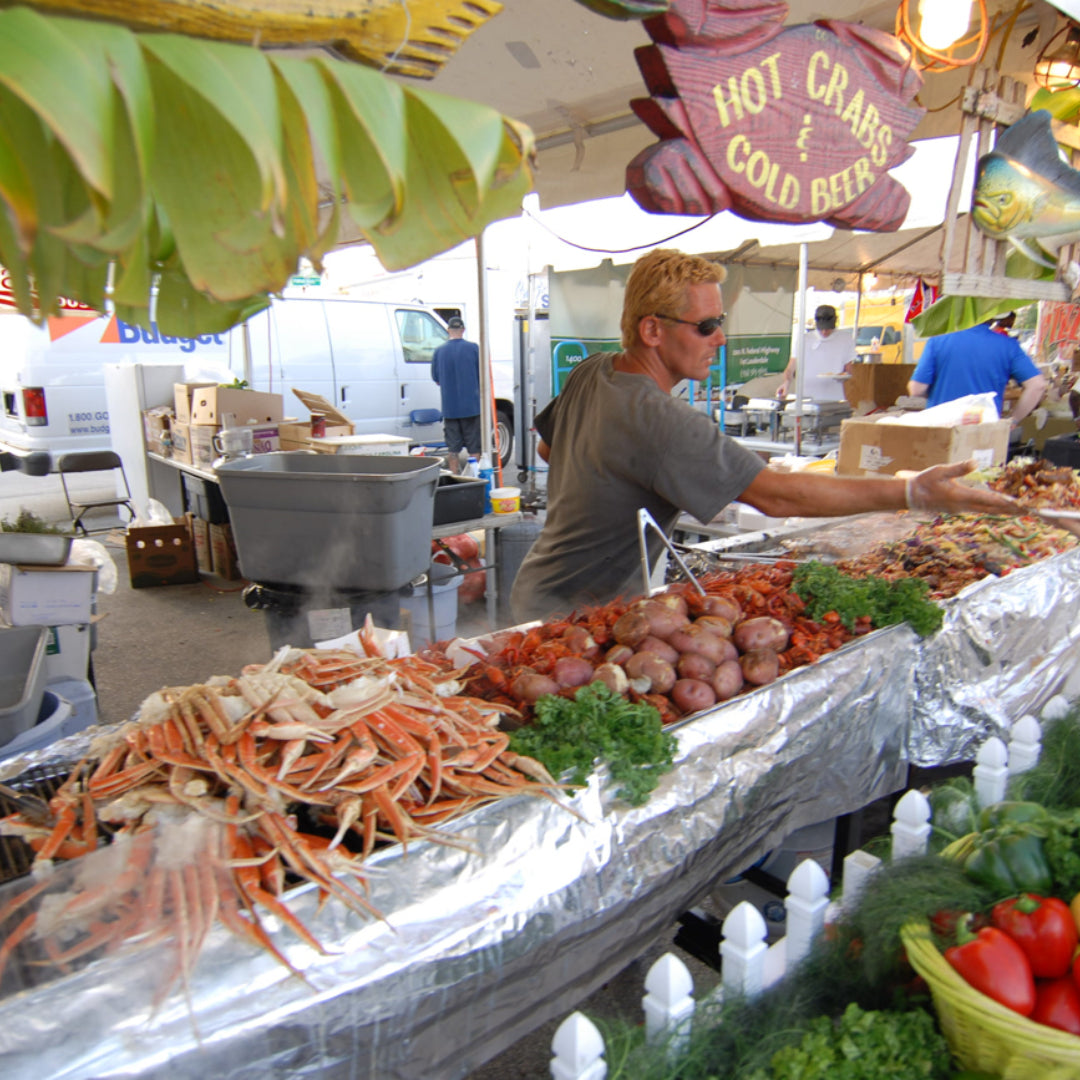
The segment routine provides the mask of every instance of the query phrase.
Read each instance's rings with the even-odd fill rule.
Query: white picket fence
[[[817,861],[805,860],[794,869],[787,882],[785,936],[769,946],[765,921],[755,906],[745,900],[732,909],[722,924],[720,986],[701,1002],[715,1003],[725,991],[751,997],[772,986],[807,954],[816,935],[822,931],[830,914],[829,880]],[[693,996],[693,979],[685,964],[670,952],[659,958],[646,975],[643,1001],[647,1038],[652,1042],[668,1040],[675,1056],[688,1037],[698,1003]],[[1009,776],[1026,771],[1038,761],[1041,743],[1041,724],[1034,716],[1024,715],[1013,724],[1007,745],[998,737],[990,737],[977,751],[973,775],[976,798],[981,807],[1004,799]],[[604,1040],[595,1025],[579,1011],[565,1018],[553,1037],[550,1069],[553,1080],[604,1080],[607,1074]],[[891,827],[893,859],[926,853],[931,830],[929,802],[921,792],[912,788],[897,802]],[[869,877],[877,870],[882,860],[858,849],[844,859],[842,906],[856,903]],[[1067,700],[1059,695],[1048,700],[1041,714],[1043,721],[1058,719],[1071,709]]]

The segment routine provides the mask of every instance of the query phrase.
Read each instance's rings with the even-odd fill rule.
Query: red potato
[[[614,692],[625,695],[629,689],[629,681],[624,668],[614,663],[605,662],[598,665],[593,674],[591,682],[601,682]]]
[[[636,602],[632,610],[645,616],[649,623],[651,636],[662,639],[666,639],[674,632],[687,626],[689,622],[685,612],[681,612],[657,599],[648,599]]]
[[[575,656],[591,659],[599,654],[600,648],[589,632],[584,626],[575,625],[567,628],[561,637]]]
[[[727,619],[733,624],[739,622],[742,618],[742,609],[733,598],[711,595],[704,598],[701,603],[701,608],[704,615],[715,615]]]
[[[693,713],[709,708],[716,704],[716,695],[711,685],[705,681],[689,678],[678,679],[671,691],[671,697],[677,707],[684,712]]]
[[[604,657],[604,662],[622,665],[634,654],[634,649],[627,645],[621,644],[617,644],[610,647]]]
[[[711,679],[716,667],[714,662],[701,654],[691,653],[685,653],[677,658],[676,669],[680,677],[707,681]]]
[[[562,688],[556,680],[548,676],[537,673],[530,670],[526,670],[518,674],[511,683],[510,689],[511,695],[521,701],[533,704],[542,696],[549,694],[557,694]]]
[[[633,688],[639,693],[655,692],[665,694],[672,690],[677,678],[674,666],[655,654],[647,651],[636,653],[625,663],[625,670]]]
[[[778,653],[787,647],[790,635],[788,629],[780,620],[770,616],[760,616],[742,621],[734,627],[732,638],[737,648],[743,653],[762,648],[771,649]]]
[[[694,620],[693,625],[709,630],[711,632],[723,637],[728,638],[732,636],[733,628],[733,623],[729,620],[723,617],[714,615],[704,615]]]
[[[593,665],[587,660],[579,657],[560,657],[554,664],[552,674],[561,687],[568,688],[578,687],[590,682],[594,673]]]
[[[617,619],[612,628],[612,633],[617,643],[635,647],[650,634],[650,628],[648,620],[645,615],[638,611],[631,610],[625,613]]]
[[[750,683],[757,686],[766,685],[776,680],[779,674],[779,659],[777,654],[774,650],[766,648],[760,648],[748,651],[741,656],[739,661],[745,680]]]
[[[651,599],[672,609],[685,618],[688,614],[688,607],[686,599],[680,594],[675,592],[662,592],[649,599]]]
[[[737,695],[743,688],[745,681],[742,667],[738,660],[733,658],[725,661],[717,666],[711,680],[711,685],[719,701],[727,700]]]
[[[728,657],[730,644],[729,640],[704,628],[696,628],[693,624],[685,629],[674,634],[669,638],[669,643],[677,649],[681,654],[690,652],[701,654],[717,664]]]
[[[671,664],[675,664],[679,658],[680,654],[672,645],[658,637],[650,635],[643,640],[636,648],[635,652],[651,652],[659,656]]]

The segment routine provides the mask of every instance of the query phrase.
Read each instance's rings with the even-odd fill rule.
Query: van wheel
[[[509,409],[502,407],[497,407],[496,414],[496,444],[500,449],[500,463],[504,469],[510,461],[513,453],[514,433],[514,427],[512,414]]]

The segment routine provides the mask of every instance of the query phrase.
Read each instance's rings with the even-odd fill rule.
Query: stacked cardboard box
[[[325,418],[325,437],[350,436],[355,433],[355,425],[330,402],[320,395],[293,388],[293,392],[310,411],[322,414]],[[311,422],[288,419],[279,424],[279,441],[281,450],[302,450],[319,449],[312,441]]]
[[[172,406],[157,406],[150,409],[145,410],[143,414],[145,443],[147,451],[163,457],[171,457],[171,428],[174,417],[174,411]]]

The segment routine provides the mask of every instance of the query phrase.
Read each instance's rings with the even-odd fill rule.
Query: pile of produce
[[[940,964],[961,973],[974,994],[983,994],[1016,1013],[1017,1026],[1032,1030],[1024,1045],[1044,1046],[1050,1036],[1075,1046],[1076,1056],[1056,1072],[1049,1065],[1043,1075],[1075,1076],[1080,1069],[1080,925],[1080,712],[1076,710],[1046,728],[1039,765],[1011,780],[1007,801],[979,810],[970,779],[952,780],[930,792],[935,824],[934,846],[945,852],[887,862],[871,877],[858,903],[839,912],[804,962],[766,992],[750,1000],[736,999],[696,1011],[691,1034],[676,1054],[671,1045],[647,1046],[638,1027],[608,1023],[605,1032],[609,1077],[625,1080],[877,1080],[881,1077],[993,1080],[997,1073],[974,1072],[936,1030],[937,1010],[927,982],[909,965],[904,945],[912,926],[925,926]],[[1039,1066],[1029,1061],[1029,1070],[1008,1075],[1039,1076]]]
[[[705,595],[683,582],[653,596],[619,600],[525,630],[505,629],[479,641],[478,662],[468,671],[470,693],[516,709],[527,723],[537,703],[549,695],[572,697],[580,686],[599,682],[631,701],[653,704],[666,724],[770,683],[784,673],[811,663],[867,631],[908,619],[924,634],[940,626],[941,611],[926,598],[926,586],[917,582],[865,584],[821,565],[780,561],[773,564],[752,564],[733,572],[713,572],[698,579]]]
[[[216,677],[198,686],[162,689],[143,702],[138,720],[102,735],[48,801],[19,796],[18,811],[0,820],[0,833],[21,838],[36,852],[34,881],[13,881],[0,902],[0,983],[13,956],[43,975],[118,948],[133,937],[173,940],[177,965],[162,974],[162,997],[176,980],[186,978],[216,920],[295,970],[267,934],[257,910],[272,912],[320,954],[322,944],[281,900],[288,879],[314,882],[324,895],[365,917],[381,917],[366,898],[364,860],[377,844],[425,839],[454,844],[453,835],[436,827],[483,803],[524,793],[551,798],[556,785],[541,764],[509,749],[509,736],[497,729],[500,709],[459,694],[460,684],[415,658],[360,657],[355,653],[284,648],[267,665],[253,665],[236,678]],[[70,872],[50,869],[54,860],[71,862]]]

